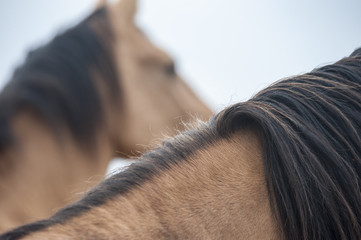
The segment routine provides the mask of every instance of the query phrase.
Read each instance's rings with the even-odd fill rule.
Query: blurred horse
[[[270,86],[248,101],[236,104],[222,111],[209,122],[166,141],[158,148],[145,154],[125,171],[110,177],[88,193],[83,199],[63,209],[49,219],[23,226],[0,237],[1,240],[30,239],[167,239],[306,239],[361,239],[361,48],[350,56],[330,65],[316,69],[309,73],[289,78]]]
[[[29,53],[24,64],[15,71],[11,80],[0,94],[0,232],[21,224],[51,215],[55,209],[63,206],[70,201],[75,192],[81,192],[93,184],[85,182],[94,175],[93,183],[103,177],[109,161],[116,156],[127,157],[137,155],[153,140],[162,137],[162,133],[173,134],[182,127],[181,121],[188,122],[195,115],[207,120],[212,114],[209,108],[200,100],[177,74],[172,60],[166,53],[154,46],[134,24],[133,19],[136,9],[136,2],[131,0],[121,0],[117,4],[101,6],[87,18],[74,27],[57,36],[48,44]]]

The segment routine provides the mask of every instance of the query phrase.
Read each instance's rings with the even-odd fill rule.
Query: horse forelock
[[[263,137],[263,143],[265,170],[269,193],[274,212],[284,233],[286,239],[361,239],[361,192],[360,188],[361,180],[361,66],[360,48],[351,55],[333,64],[316,69],[309,73],[283,80],[267,88],[245,103],[236,104],[217,115],[217,128],[219,133],[224,136],[234,133],[237,129],[255,125],[261,130]]]
[[[119,95],[119,83],[115,64],[109,44],[112,40],[110,25],[107,21],[107,12],[105,8],[100,8],[82,22],[57,36],[48,44],[30,52],[23,65],[17,68],[8,84],[4,88],[0,96],[0,105],[2,110],[0,114],[1,127],[0,132],[0,151],[13,144],[13,133],[8,129],[13,117],[19,112],[25,109],[30,111],[41,117],[57,134],[61,134],[62,128],[67,127],[79,144],[88,147],[92,144],[99,127],[105,124],[101,98],[98,88],[98,83],[94,73],[101,77],[102,84],[106,86],[111,97],[115,100]]]

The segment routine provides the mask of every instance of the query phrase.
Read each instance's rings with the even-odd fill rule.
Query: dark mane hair
[[[50,128],[54,130],[57,136],[61,135],[62,129],[67,128],[80,145],[88,147],[94,143],[95,135],[105,123],[101,99],[94,73],[101,78],[111,97],[115,100],[119,95],[118,77],[114,60],[109,44],[112,43],[112,35],[105,8],[101,8],[74,27],[57,36],[48,44],[29,53],[24,64],[15,71],[11,79],[0,95],[0,152],[5,150],[8,146],[14,144],[15,139],[11,130],[11,121],[16,114],[23,110],[27,110],[34,113],[44,121]]]
[[[256,123],[263,133],[264,160],[266,176],[271,204],[287,239],[361,239],[361,126],[361,49],[357,49],[350,57],[342,59],[334,64],[322,67],[306,74],[289,78],[272,85],[259,93],[248,102],[237,104],[225,110],[218,116],[217,127],[220,134],[225,136],[239,128],[243,128]]]
[[[119,173],[107,179],[78,202],[60,211],[50,219],[23,226],[0,237],[0,239],[16,239],[28,234],[68,220],[104,203],[110,199],[125,193],[163,171],[182,161],[186,161],[191,154],[221,138],[228,138],[240,129],[256,125],[262,132],[265,170],[271,205],[286,239],[361,239],[361,137],[361,49],[357,49],[351,56],[331,65],[325,66],[306,74],[289,78],[274,84],[262,91],[247,102],[236,104],[222,111],[207,124],[182,134],[170,141],[165,141],[162,146],[144,155],[141,162],[133,165],[124,172]]]

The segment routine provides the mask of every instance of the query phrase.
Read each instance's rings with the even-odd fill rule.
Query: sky
[[[139,0],[138,5],[137,23],[157,45],[166,50],[176,61],[179,72],[203,99],[217,111],[232,103],[246,100],[268,85],[282,78],[307,72],[316,67],[333,62],[349,54],[361,44],[361,13],[361,1],[357,0],[300,0],[296,1],[272,0]],[[15,67],[22,63],[28,51],[47,42],[57,33],[75,24],[92,11],[97,0],[65,0],[59,1],[37,0],[28,1],[18,0],[6,0],[0,2],[0,88],[10,77]]]

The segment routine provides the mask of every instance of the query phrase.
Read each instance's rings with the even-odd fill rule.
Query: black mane
[[[349,57],[333,64],[315,70],[309,73],[283,80],[267,88],[248,101],[236,104],[222,111],[206,125],[194,130],[186,132],[143,156],[141,162],[133,165],[127,170],[109,178],[89,193],[80,201],[60,211],[50,219],[22,226],[0,237],[1,240],[19,238],[30,233],[44,229],[55,224],[61,224],[105,202],[142,184],[153,176],[188,158],[191,154],[221,138],[227,138],[242,128],[256,125],[262,131],[265,170],[271,204],[286,239],[361,239],[361,87],[361,48]]]
[[[241,127],[246,127],[250,124],[257,124],[263,133],[265,169],[271,204],[279,222],[280,227],[287,239],[361,239],[361,88],[361,49],[357,49],[351,56],[333,64],[316,69],[309,73],[283,80],[262,91],[249,101],[232,106],[220,114],[218,124],[221,134],[226,135]]]
[[[15,71],[12,78],[0,94],[0,152],[4,150],[15,141],[11,128],[11,121],[16,114],[23,110],[31,111],[41,118],[50,128],[54,130],[57,136],[61,135],[63,129],[67,127],[78,143],[84,146],[92,145],[96,134],[100,127],[105,124],[101,98],[94,77],[95,71],[109,89],[109,93],[114,100],[119,94],[117,71],[111,51],[107,45],[111,40],[111,30],[108,22],[106,9],[102,7],[76,26],[57,36],[48,44],[29,53],[24,64]],[[101,31],[92,27],[96,24],[101,25]],[[101,37],[108,38],[108,42],[103,42]]]

